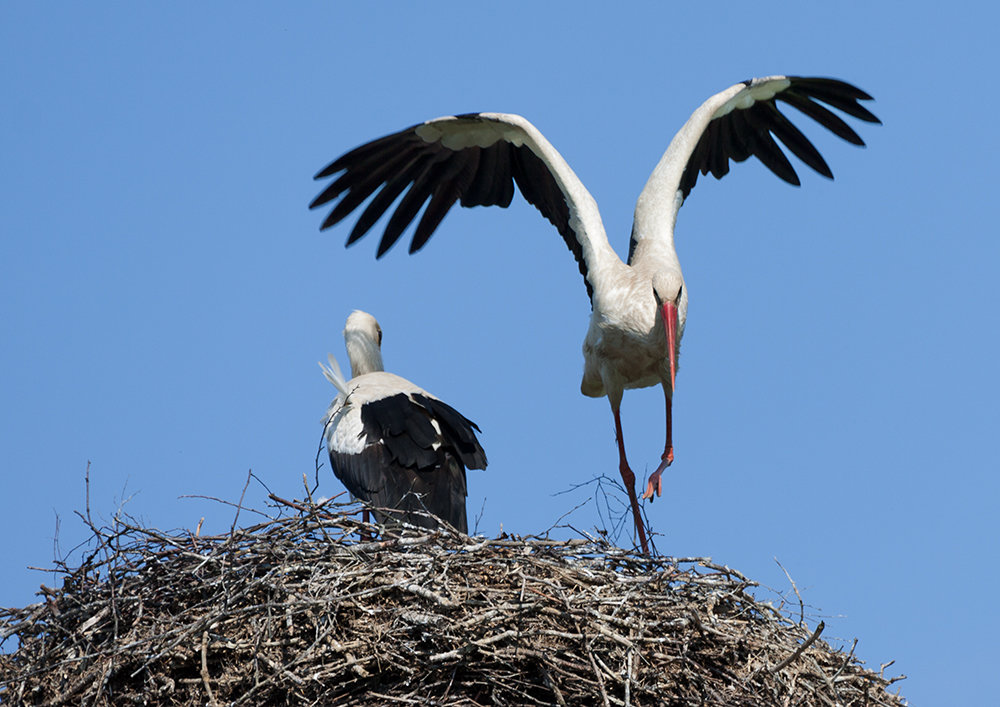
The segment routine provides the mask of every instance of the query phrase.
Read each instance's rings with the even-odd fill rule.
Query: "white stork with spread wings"
[[[649,479],[643,498],[661,494],[661,474],[673,460],[671,409],[679,346],[685,325],[688,297],[673,241],[677,213],[701,174],[720,178],[729,172],[729,160],[742,161],[754,155],[781,179],[798,186],[799,178],[775,138],[807,165],[830,179],[833,174],[817,149],[778,108],[779,102],[792,106],[850,143],[865,145],[855,131],[826,105],[866,122],[881,122],[857,101],[872,100],[868,93],[837,79],[774,76],[741,82],[709,98],[696,110],[673,139],[637,199],[627,264],[623,263],[609,244],[595,201],[559,153],[531,123],[516,114],[483,113],[444,117],[422,123],[360,146],[336,159],[316,175],[317,179],[336,177],[311,203],[311,209],[334,203],[321,228],[335,225],[372,197],[349,234],[348,246],[364,236],[405,190],[389,220],[376,252],[379,258],[395,243],[426,203],[409,247],[411,254],[423,247],[452,206],[509,206],[516,184],[526,199],[554,224],[577,261],[591,301],[592,315],[583,346],[584,368],[581,392],[590,397],[608,396],[614,416],[620,473],[627,491],[642,551],[649,552],[632,473],[626,458],[619,411],[624,389],[662,385],[666,403],[666,441],[659,465]]]
[[[428,513],[467,534],[466,497],[466,469],[485,469],[488,460],[476,436],[477,426],[450,406],[405,379],[384,371],[381,353],[382,330],[373,316],[355,310],[347,319],[344,335],[353,378],[346,382],[334,357],[329,355],[329,367],[320,364],[327,378],[339,391],[324,417],[325,433],[332,470],[352,494],[371,505],[379,522],[400,521],[434,530],[438,524]]]

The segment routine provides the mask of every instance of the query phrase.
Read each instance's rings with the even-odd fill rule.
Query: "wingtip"
[[[343,157],[341,157],[328,164],[314,175],[313,179],[316,180],[324,179],[330,177],[338,172],[342,171],[344,168],[342,164]]]
[[[390,241],[384,237],[380,242],[376,252],[376,260],[380,260],[395,244],[395,240]]]

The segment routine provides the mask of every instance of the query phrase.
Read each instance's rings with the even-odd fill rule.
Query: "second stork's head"
[[[382,330],[375,318],[366,312],[356,310],[349,315],[343,332],[353,378],[366,374],[384,370],[381,352]]]

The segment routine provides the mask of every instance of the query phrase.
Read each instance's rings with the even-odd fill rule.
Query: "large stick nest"
[[[316,705],[904,705],[904,700],[886,691],[892,680],[819,638],[823,623],[811,629],[749,593],[755,584],[736,571],[698,558],[650,558],[617,548],[599,538],[570,539],[469,537],[450,531],[385,531],[379,540],[358,540],[366,526],[331,503],[317,505],[277,500],[278,517],[219,536],[153,530],[119,514],[110,527],[95,527],[92,550],[79,567],[61,566],[62,588],[41,587],[44,601],[19,609],[0,609],[0,638],[17,641],[17,650],[0,656],[0,702],[13,704]]]

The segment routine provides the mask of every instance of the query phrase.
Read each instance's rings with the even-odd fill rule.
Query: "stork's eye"
[[[379,346],[380,346],[382,342],[383,334],[381,327],[377,325],[378,342]]]
[[[676,304],[677,302],[678,306],[682,298],[683,292],[683,284],[682,284],[679,289],[678,294],[676,300]]]

